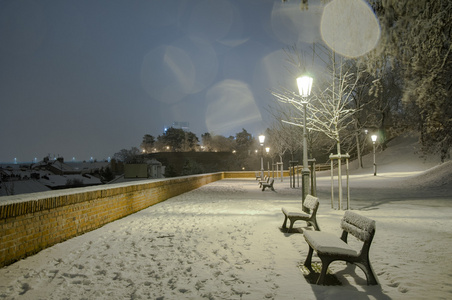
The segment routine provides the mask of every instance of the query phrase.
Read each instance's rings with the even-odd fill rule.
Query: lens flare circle
[[[195,76],[192,88],[189,93],[194,94],[200,92],[212,84],[213,81],[216,77],[218,72],[219,66],[217,55],[211,44],[207,40],[196,37],[187,36],[180,39],[173,43],[171,45],[180,49],[184,49],[185,52],[189,57],[195,69]]]
[[[228,79],[217,84],[207,91],[206,98],[206,125],[209,132],[214,132],[218,134],[228,135],[232,132],[238,132],[243,128],[248,128],[248,125],[251,125],[262,120],[260,112],[253,95],[248,85],[240,81]]]
[[[361,56],[375,48],[379,40],[381,31],[378,20],[374,13],[368,4],[361,0],[334,0],[325,6],[322,17],[320,27],[322,38],[327,45],[336,52],[344,56],[353,58]]]
[[[161,102],[171,104],[179,101],[193,90],[195,82],[196,70],[188,54],[183,50],[177,47],[171,46],[161,46],[152,50],[144,56],[141,72],[141,80],[142,86],[149,96]]]
[[[320,38],[319,32],[320,18],[322,11],[322,6],[317,4],[310,5],[308,10],[300,10],[299,6],[296,2],[275,3],[271,13],[271,30],[276,38],[283,43],[290,44],[303,42],[308,44],[318,41]]]

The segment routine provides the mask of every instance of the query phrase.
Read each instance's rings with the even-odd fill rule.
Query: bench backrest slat
[[[313,196],[308,194],[305,198],[304,204],[303,205],[307,208],[311,210],[313,210],[315,208],[317,201],[318,203],[318,198],[317,198]]]
[[[363,242],[368,242],[372,239],[375,232],[375,221],[364,216],[362,216],[351,211],[346,211],[342,219],[341,224],[341,228],[354,236]]]

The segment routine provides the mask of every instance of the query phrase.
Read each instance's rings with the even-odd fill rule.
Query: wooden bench
[[[328,267],[333,261],[341,260],[354,264],[363,270],[366,276],[368,285],[377,285],[378,282],[371,265],[369,258],[369,251],[375,232],[375,221],[351,211],[346,211],[341,222],[342,234],[341,239],[332,234],[318,231],[305,231],[304,234],[305,239],[309,246],[309,252],[303,265],[311,272],[313,272],[311,262],[314,249],[322,263],[321,272],[316,284],[323,284]],[[347,243],[348,234],[352,235],[363,242],[362,248],[358,252]]]
[[[255,176],[257,181],[259,179],[260,181],[261,177],[260,172],[255,172]]]
[[[262,188],[262,184],[264,183],[268,183],[270,179],[270,177],[264,176],[264,179],[263,180],[259,180],[258,184],[260,188]]]
[[[284,229],[286,229],[287,220],[290,219],[290,226],[287,230],[288,233],[292,229],[295,222],[299,220],[305,221],[308,225],[312,225],[316,231],[320,231],[316,218],[317,211],[319,206],[319,202],[317,198],[311,195],[307,195],[304,202],[303,206],[308,209],[309,213],[301,211],[294,212],[290,211],[283,207],[282,211],[285,217],[282,227]]]
[[[274,187],[273,186],[274,182],[274,178],[271,178],[267,183],[263,182],[265,183],[262,183],[262,191],[266,191],[265,190],[267,187],[271,189],[273,191],[274,191]]]

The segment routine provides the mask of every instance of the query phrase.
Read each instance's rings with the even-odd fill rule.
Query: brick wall
[[[215,173],[193,176],[189,176],[153,181],[145,181],[90,187],[4,197],[0,203],[0,268],[55,244],[100,227],[110,222],[141,210],[162,201],[197,188],[201,186],[224,178],[226,173]]]

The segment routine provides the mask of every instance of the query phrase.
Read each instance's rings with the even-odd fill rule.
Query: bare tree
[[[320,47],[322,52],[320,57],[326,57],[325,61],[327,70],[325,77],[316,78],[315,86],[307,104],[307,130],[321,132],[334,141],[338,155],[341,155],[341,138],[346,132],[347,127],[353,123],[352,115],[358,110],[350,105],[359,77],[359,73],[353,73],[351,68],[346,65],[343,58],[336,59],[336,54],[325,47]],[[279,101],[290,104],[296,109],[297,114],[292,113],[286,123],[298,126],[302,126],[303,114],[303,99],[296,93],[286,88],[281,88],[271,92]]]
[[[270,127],[272,131],[270,139],[272,140],[272,144],[276,145],[272,146],[277,148],[282,162],[282,156],[287,150],[291,156],[291,160],[294,160],[294,153],[301,149],[302,145],[301,141],[302,139],[302,131],[299,127],[293,126],[284,122],[284,120],[289,120],[293,118],[298,112],[292,109],[288,106],[282,106],[279,102],[275,102],[274,106],[270,106],[267,110],[273,116],[274,120]]]
[[[298,113],[285,122],[292,125],[303,126],[304,120],[307,120],[306,126],[309,131],[314,132],[320,132],[335,142],[337,154],[329,157],[332,159],[338,159],[339,203],[339,208],[342,209],[342,191],[341,168],[341,161],[344,156],[341,151],[341,143],[344,136],[350,135],[350,128],[354,121],[353,116],[356,112],[357,108],[351,105],[360,76],[360,70],[352,68],[353,64],[347,64],[345,59],[341,57],[337,57],[336,53],[325,46],[317,47],[321,53],[315,53],[324,63],[326,70],[323,75],[316,78],[316,83],[312,94],[308,99],[304,99],[296,93],[286,88],[280,88],[280,90],[271,92],[275,98],[282,102],[292,105]],[[333,207],[333,191],[332,193],[331,203]],[[297,62],[297,55],[292,61]],[[298,67],[302,64],[298,63]],[[348,159],[348,155],[344,155]]]

